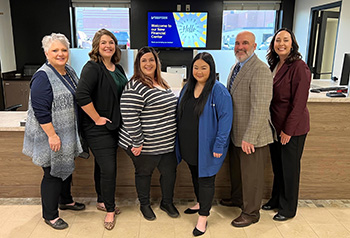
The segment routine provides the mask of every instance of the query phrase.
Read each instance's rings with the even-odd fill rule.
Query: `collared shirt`
[[[245,61],[241,62],[239,62],[236,64],[231,76],[230,81],[228,88],[229,92],[231,90],[233,83],[234,80],[236,76],[239,72],[240,70],[244,65],[255,53],[252,54],[252,55],[248,57]],[[238,66],[240,67],[237,67]]]
[[[240,68],[241,70],[244,65],[255,53],[252,54],[252,55],[248,57],[245,61],[241,62],[238,62],[239,65],[240,63]]]

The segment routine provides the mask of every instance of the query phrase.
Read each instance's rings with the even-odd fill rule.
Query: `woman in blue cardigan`
[[[185,214],[193,214],[198,212],[199,216],[197,224],[193,231],[194,236],[202,235],[206,232],[207,220],[215,190],[215,177],[222,165],[228,148],[229,138],[232,122],[232,99],[226,87],[215,79],[216,73],[214,59],[209,53],[204,52],[196,55],[191,64],[191,74],[188,82],[184,87],[180,94],[178,102],[178,135],[176,141],[176,152],[179,163],[182,159],[186,161],[191,172],[194,190],[197,200],[197,204],[191,208],[186,209]]]

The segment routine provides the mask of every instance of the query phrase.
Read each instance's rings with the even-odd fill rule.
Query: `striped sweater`
[[[138,147],[143,146],[141,154],[156,155],[171,152],[174,150],[174,146],[176,133],[176,108],[177,100],[171,89],[163,90],[156,88],[152,89],[135,80],[130,80],[127,84],[122,94],[120,104],[123,123],[119,133],[119,145],[126,150],[129,146]]]

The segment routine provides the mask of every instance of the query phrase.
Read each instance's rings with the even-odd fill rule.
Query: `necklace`
[[[115,64],[110,61],[110,63],[109,63],[104,60],[102,60],[102,61],[107,69],[112,72],[116,71],[115,70]]]
[[[72,78],[70,74],[66,69],[65,67],[65,70],[64,70],[68,76],[71,82],[70,84],[67,79],[53,66],[49,63],[51,62],[47,62],[47,65],[54,71],[57,76],[61,77],[72,90],[73,94],[75,94],[77,86],[76,82]]]
[[[61,76],[66,83],[73,91],[74,92],[76,91],[77,85],[75,81],[73,80],[68,71],[66,73],[70,79],[71,83],[69,83],[67,79],[62,75]]]

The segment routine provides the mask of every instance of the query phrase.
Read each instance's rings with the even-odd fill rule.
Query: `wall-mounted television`
[[[159,48],[206,48],[207,36],[207,26],[208,12],[148,12],[148,46]]]

